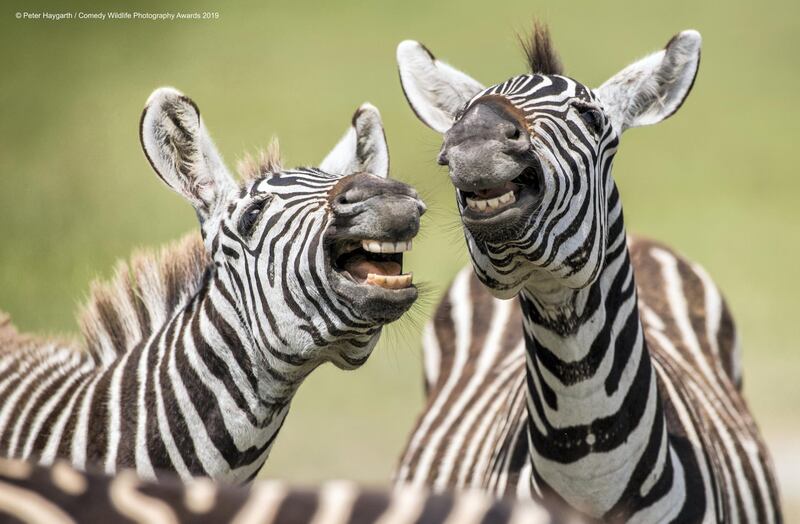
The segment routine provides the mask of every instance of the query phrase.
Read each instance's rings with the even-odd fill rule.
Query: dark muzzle
[[[451,180],[458,189],[465,191],[476,191],[502,185],[516,177],[525,167],[525,160],[531,149],[530,138],[524,118],[517,109],[496,95],[490,95],[478,101],[447,131],[439,160],[441,164],[448,165]]]

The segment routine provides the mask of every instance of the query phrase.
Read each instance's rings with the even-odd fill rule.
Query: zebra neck
[[[159,469],[175,469],[182,477],[205,475],[232,482],[244,482],[254,477],[267,459],[274,441],[281,429],[299,382],[291,380],[280,381],[273,376],[275,372],[269,360],[263,356],[225,287],[213,275],[184,308],[169,320],[142,350],[139,362],[155,361],[175,365],[176,379],[152,369],[147,384],[161,384],[158,396],[163,398],[163,413],[192,413],[183,417],[183,424],[170,427],[170,439],[163,439],[163,446],[148,446],[146,455],[138,447],[134,457],[124,457],[123,464],[133,462],[140,474],[149,477]],[[196,456],[185,456],[186,451],[179,449],[176,442],[189,442],[193,444]],[[181,395],[168,393],[182,390]],[[158,434],[167,434],[162,428]]]
[[[546,493],[554,492],[574,507],[595,517],[625,517],[651,504],[653,498],[669,503],[669,497],[682,498],[673,482],[672,453],[667,440],[665,420],[652,363],[645,343],[637,306],[637,294],[623,228],[620,235],[610,240],[604,265],[595,283],[585,289],[556,292],[551,285],[543,294],[530,286],[520,294],[526,345],[530,452],[536,489]]]
[[[306,366],[295,366],[287,363],[285,359],[276,358],[275,355],[283,356],[298,353],[296,348],[287,347],[284,342],[255,333],[258,329],[252,327],[254,322],[246,322],[247,316],[240,311],[232,293],[222,280],[216,277],[210,281],[207,292],[198,297],[198,309],[210,322],[206,333],[210,351],[223,360],[229,369],[237,369],[237,383],[245,384],[264,405],[281,407],[289,404],[301,383],[311,370]]]

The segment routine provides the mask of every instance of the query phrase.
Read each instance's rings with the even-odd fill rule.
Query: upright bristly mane
[[[544,24],[534,19],[532,32],[527,39],[519,35],[519,39],[525,53],[530,71],[534,74],[555,75],[563,75],[563,67],[560,59],[553,46],[548,27]]]
[[[101,363],[108,364],[148,336],[188,303],[202,286],[211,262],[199,233],[190,233],[183,238],[164,247],[160,251],[143,250],[133,254],[129,263],[119,262],[113,277],[107,281],[97,281],[92,284],[88,300],[79,315],[80,328],[90,354]],[[238,171],[244,181],[253,180],[283,170],[277,139],[273,139],[265,150],[254,156],[248,155],[238,163]]]
[[[0,348],[4,349],[12,346],[12,343],[18,345],[19,342],[22,336],[11,321],[10,316],[6,313],[0,310]]]
[[[144,339],[187,304],[202,286],[211,262],[199,233],[193,232],[157,251],[144,250],[134,253],[129,263],[119,262],[111,280],[93,282],[88,300],[79,315],[80,328],[90,354],[104,364],[109,363]]]
[[[265,150],[262,150],[255,156],[248,154],[237,163],[237,170],[239,174],[244,181],[254,180],[262,177],[270,173],[279,173],[283,168],[278,140],[274,137]]]

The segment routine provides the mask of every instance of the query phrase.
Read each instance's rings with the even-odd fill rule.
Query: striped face
[[[438,162],[449,166],[471,256],[484,283],[497,290],[515,293],[523,284],[533,278],[555,279],[569,288],[582,288],[593,281],[603,263],[607,232],[606,194],[611,163],[618,140],[601,104],[591,90],[576,81],[562,76],[533,74],[518,76],[479,92],[458,113],[454,123],[445,134]]]
[[[194,103],[174,89],[162,88],[150,96],[142,118],[141,139],[148,158],[161,179],[192,203],[199,218],[205,243],[227,296],[218,302],[244,321],[256,346],[276,365],[295,367],[302,373],[327,360],[343,368],[355,368],[364,362],[376,343],[382,326],[399,318],[418,297],[410,274],[403,274],[403,252],[409,250],[425,207],[414,190],[405,184],[388,179],[388,153],[379,113],[367,103],[357,111],[346,134],[318,168],[281,169],[277,158],[265,158],[241,185],[230,176],[208,135]]]
[[[352,368],[364,363],[377,339],[381,326],[397,319],[410,307],[418,294],[410,274],[403,274],[403,253],[411,248],[411,243],[418,230],[420,213],[425,209],[415,191],[407,185],[369,174],[333,175],[315,168],[301,168],[266,175],[248,184],[232,197],[213,244],[214,258],[221,272],[227,276],[239,307],[258,338],[271,341],[285,339],[288,347],[306,348],[292,360],[331,360],[340,367]]]
[[[417,117],[444,136],[438,162],[447,166],[456,194],[470,254],[478,277],[500,298],[512,297],[524,287],[536,288],[538,294],[585,288],[595,281],[603,265],[609,229],[609,213],[620,213],[618,196],[610,173],[620,134],[627,128],[655,123],[671,115],[679,108],[692,86],[699,61],[700,34],[690,30],[675,36],[663,50],[652,54],[620,71],[595,91],[562,74],[546,33],[537,32],[529,53],[534,73],[517,76],[488,88],[462,72],[438,60],[418,42],[404,41],[398,47],[397,55],[404,92]],[[548,71],[535,72],[540,64]]]

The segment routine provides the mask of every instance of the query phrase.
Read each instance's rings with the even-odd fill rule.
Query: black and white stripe
[[[487,89],[460,89],[459,96],[467,101],[456,110],[435,98],[445,90],[422,89],[441,82],[456,90],[469,84],[416,43],[402,43],[398,51],[405,92],[418,115],[432,127],[447,133],[441,158],[449,159],[476,279],[463,272],[454,282],[426,339],[426,352],[438,371],[426,371],[428,377],[446,376],[445,382],[433,381],[430,398],[398,470],[398,481],[440,487],[472,486],[549,501],[562,501],[594,517],[614,522],[781,522],[780,507],[769,455],[741,394],[735,329],[721,295],[704,270],[657,243],[627,238],[619,194],[610,171],[621,133],[628,128],[657,122],[677,111],[691,87],[699,58],[700,35],[689,30],[674,37],[665,49],[633,64],[594,91],[553,71],[519,76]],[[483,104],[500,105],[502,115],[516,115],[530,139],[529,156],[513,165],[533,165],[541,175],[535,208],[494,235],[475,226],[476,214],[469,211],[449,132],[467,134],[462,124]],[[498,297],[519,296],[519,305],[509,306],[474,288],[478,279]],[[519,193],[532,190],[516,172],[500,181]],[[522,330],[487,342],[493,331],[514,330],[515,316],[522,318]],[[488,450],[485,455],[470,453],[476,446]],[[467,367],[458,363],[473,354]]]
[[[123,470],[112,476],[79,471],[60,461],[48,468],[34,466],[27,462],[0,460],[0,521],[58,524],[81,522],[138,522],[152,524],[204,522],[247,524],[287,524],[322,523],[329,524],[366,523],[427,524],[441,523],[528,524],[579,524],[584,521],[569,511],[546,512],[537,504],[496,499],[479,492],[435,494],[425,490],[406,488],[394,490],[366,489],[348,481],[329,481],[317,487],[297,487],[280,481],[262,480],[256,482],[248,489],[213,482],[205,477],[185,483],[173,476],[167,476],[157,483],[143,481],[130,470]]]
[[[416,234],[423,205],[407,185],[387,180],[388,158],[378,112],[365,104],[353,117],[353,126],[321,166],[337,174],[314,168],[276,170],[277,159],[268,159],[241,185],[230,176],[209,138],[195,104],[174,89],[162,88],[151,95],[142,118],[142,142],[148,158],[161,179],[192,203],[200,219],[202,235],[191,235],[157,255],[142,253],[120,267],[111,283],[95,286],[83,323],[86,350],[75,343],[18,334],[6,317],[0,325],[0,456],[26,459],[49,465],[61,457],[80,469],[93,465],[111,473],[127,467],[147,479],[172,470],[184,479],[199,475],[240,482],[252,479],[264,463],[287,414],[293,396],[303,379],[317,366],[328,361],[349,370],[363,364],[378,340],[382,325],[400,316],[417,295],[413,289],[389,292],[348,281],[334,267],[336,235],[350,235],[358,241],[380,217],[382,202],[390,202],[409,236]],[[367,191],[380,192],[369,204],[352,199]],[[394,235],[386,219],[377,234]],[[349,197],[350,202],[333,201],[335,194]]]
[[[427,401],[408,442],[395,475],[396,483],[429,486],[437,490],[457,488],[483,488],[502,496],[515,496],[516,480],[521,463],[512,450],[524,443],[524,418],[520,417],[525,408],[524,342],[520,328],[522,317],[520,308],[512,302],[493,298],[474,274],[471,268],[464,268],[456,277],[425,329],[423,340],[425,362]]]

